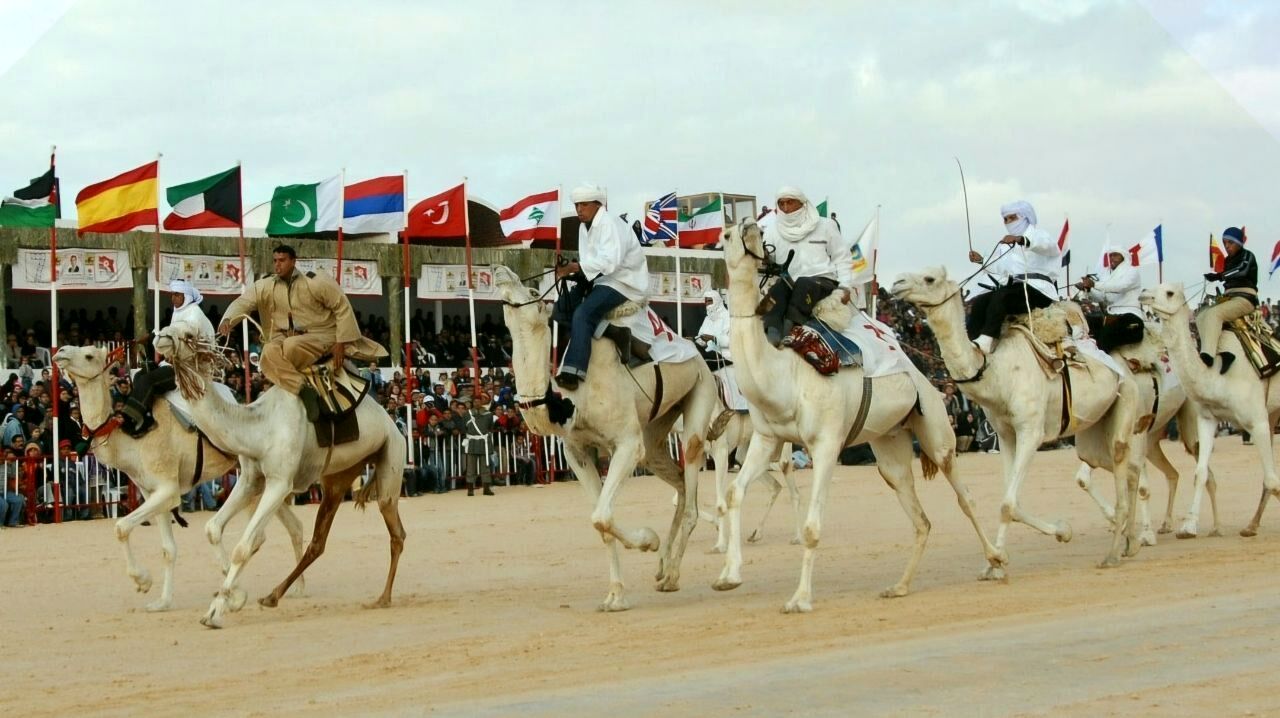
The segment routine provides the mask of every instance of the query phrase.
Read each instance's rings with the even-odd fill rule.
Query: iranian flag
[[[681,208],[678,217],[678,245],[685,248],[708,245],[715,245],[719,241],[724,225],[722,197],[718,195],[711,203],[688,214]]]
[[[163,221],[163,228],[171,230],[185,230],[207,228],[238,228],[242,220],[241,195],[241,168],[237,166],[228,170],[200,180],[167,188],[166,197],[173,210]]]
[[[501,228],[507,239],[512,242],[527,242],[537,240],[555,240],[559,235],[560,221],[559,190],[552,190],[526,197],[499,213]]]
[[[340,176],[335,176],[318,183],[290,185],[277,187],[273,193],[266,232],[270,236],[297,235],[338,230],[343,212],[343,188]]]
[[[17,190],[9,197],[0,202],[0,226],[17,227],[52,227],[57,216],[57,209],[54,203],[55,183],[54,171],[51,167],[45,174],[32,180],[27,187]]]

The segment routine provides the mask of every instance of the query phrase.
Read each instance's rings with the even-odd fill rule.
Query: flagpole
[[[245,256],[246,250],[244,232],[243,176],[241,169],[241,161],[237,160],[236,164],[239,183],[240,199],[240,217],[238,223],[238,247],[240,275],[242,283],[242,293],[246,291],[248,286],[245,262]],[[251,369],[249,357],[250,349],[249,322],[242,320],[242,358],[245,386],[245,404],[252,402],[251,375]]]
[[[404,226],[401,232],[403,250],[402,263],[403,267],[404,335],[404,347],[406,379],[406,386],[413,387],[412,370],[413,364],[410,314],[411,310],[410,281],[410,255],[407,228],[408,213],[404,212]],[[408,464],[411,468],[414,464],[413,442],[414,434],[414,409],[412,401],[412,389],[409,389],[409,400],[406,404]],[[403,197],[407,199],[407,168],[403,172]]]
[[[1066,285],[1065,290],[1069,297],[1071,284],[1070,279],[1070,263],[1069,259],[1065,265],[1065,283]],[[1069,227],[1069,216],[1064,215],[1064,223],[1066,227]]]
[[[57,251],[57,233],[56,223],[58,212],[58,185],[56,173],[56,145],[51,147],[50,166],[54,176],[50,200],[54,207],[55,218],[50,227],[51,337],[50,348],[50,357],[58,351],[57,334],[58,330]],[[60,463],[59,459],[60,429],[59,413],[60,395],[60,382],[59,369],[56,362],[51,362],[51,378],[53,386],[48,388],[52,402],[53,466],[52,480],[55,487],[60,486]]]
[[[157,364],[160,360],[159,352],[154,350],[154,337],[160,328],[160,223],[157,212],[157,222],[154,226],[153,241],[153,275],[154,279],[153,294],[153,324],[152,335],[153,357]],[[159,172],[159,163],[162,157],[162,153],[157,153],[157,179]],[[157,210],[159,206],[159,194],[161,183],[157,181]]]
[[[871,265],[872,272],[870,306],[872,320],[877,318],[876,311],[878,295],[878,283],[876,271],[878,256],[878,242],[873,241]],[[875,217],[876,219],[876,229],[877,237],[880,230],[880,205],[877,205]]]
[[[562,204],[562,185],[557,185],[555,213],[557,213],[555,225],[556,231],[553,262],[558,262],[561,256],[562,244]],[[557,367],[559,362],[558,341],[559,331],[558,322],[552,321],[552,337],[551,358],[553,370]],[[558,280],[553,276],[552,281],[554,285]]]
[[[474,280],[472,272],[472,251],[469,222],[469,214],[467,210],[466,187],[467,178],[464,176],[463,188],[464,235],[465,247],[466,270],[468,293],[468,303],[470,318],[471,355],[473,367],[473,389],[472,393],[473,401],[480,389],[478,358],[478,345],[475,311]]]
[[[683,337],[683,316],[682,297],[683,293],[682,278],[682,271],[680,257],[681,245],[678,230],[674,249],[675,269],[676,278],[677,330],[677,336]],[[723,213],[723,204],[721,204],[721,210]]]
[[[340,173],[340,196],[338,222],[337,254],[336,260],[335,279],[341,289],[342,283],[343,239],[343,215],[345,212],[345,167],[343,167]],[[319,209],[317,205],[317,214]]]

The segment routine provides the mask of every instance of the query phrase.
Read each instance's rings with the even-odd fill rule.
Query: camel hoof
[[[1098,564],[1098,568],[1106,569],[1107,568],[1114,568],[1120,566],[1120,561],[1118,557],[1109,556],[1105,558]]]
[[[361,604],[364,609],[381,609],[388,608],[391,604],[390,599],[384,599],[380,598],[370,603]]]
[[[605,613],[626,611],[630,609],[629,604],[623,597],[611,594],[598,606],[596,611]]]
[[[679,582],[678,577],[667,577],[659,580],[655,587],[656,590],[660,592],[675,592],[679,590]]]
[[[1252,527],[1246,527],[1240,530],[1239,535],[1243,537],[1255,537],[1257,534],[1257,529]]]
[[[1168,534],[1173,533],[1173,529],[1170,525],[1166,523],[1161,526],[1157,531],[1158,534]]]
[[[897,598],[907,596],[910,590],[905,586],[899,584],[886,588],[878,594],[882,598]]]
[[[173,608],[173,604],[172,600],[167,600],[161,599],[152,602],[146,605],[145,610],[152,613],[169,611]]]
[[[651,529],[646,527],[641,529],[643,536],[642,540],[637,544],[636,548],[643,552],[656,551],[660,548],[660,540],[657,534]]]
[[[736,580],[721,578],[716,581],[712,584],[712,588],[717,591],[728,591],[738,588],[742,582],[740,579]]]
[[[1224,536],[1219,528],[1215,528],[1207,535],[1210,537],[1219,537]]]
[[[1125,547],[1122,553],[1123,558],[1132,558],[1138,555],[1143,544],[1134,538],[1126,536],[1125,539]]]
[[[1154,532],[1149,529],[1142,532],[1139,537],[1139,542],[1141,546],[1157,546],[1157,540]]]
[[[293,598],[302,598],[306,596],[305,590],[305,586],[302,579],[300,577],[290,588],[285,594],[286,597]]]
[[[1175,535],[1177,539],[1193,539],[1197,537],[1198,533],[1197,529],[1193,526],[1184,526],[1180,529],[1179,529]]]
[[[233,612],[241,610],[247,602],[247,592],[239,588],[233,588],[228,591],[228,607]]]
[[[1055,537],[1059,543],[1068,543],[1072,540],[1073,536],[1072,528],[1067,522],[1063,521],[1058,524],[1055,533]]]
[[[134,579],[136,586],[136,591],[139,593],[145,593],[149,592],[153,584],[152,578],[147,570],[143,569]]]
[[[763,536],[763,532],[757,529],[747,538],[748,543],[757,543],[762,540]]]
[[[217,613],[216,609],[211,607],[207,613],[200,620],[201,624],[211,629],[221,629],[223,625],[222,617]]]
[[[705,552],[708,554],[723,554],[727,552],[727,547],[719,545],[714,545]]]
[[[1007,576],[1003,567],[999,566],[987,565],[979,576],[979,581],[990,581],[1007,582]]]
[[[266,608],[273,608],[277,607],[279,601],[275,594],[274,593],[261,597],[258,601],[259,605]]]
[[[789,541],[790,545],[803,545],[803,539],[800,535],[796,535]]]
[[[812,611],[812,603],[807,600],[803,600],[791,599],[783,607],[781,612],[785,614],[791,614],[808,613]]]

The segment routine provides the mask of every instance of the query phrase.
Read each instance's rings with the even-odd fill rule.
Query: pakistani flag
[[[335,176],[319,183],[282,186],[275,189],[271,202],[270,215],[266,230],[269,236],[299,235],[338,230],[343,211],[343,189],[340,176]]]
[[[58,215],[57,207],[52,202],[56,184],[53,168],[50,168],[45,174],[32,180],[28,186],[15,191],[12,197],[8,197],[0,201],[0,226],[17,227],[52,227]]]

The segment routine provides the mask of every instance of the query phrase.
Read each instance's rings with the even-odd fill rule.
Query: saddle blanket
[[[649,345],[649,353],[653,363],[679,363],[699,357],[699,352],[693,342],[678,336],[658,315],[646,306],[628,316],[612,320],[615,325],[629,329],[633,338]],[[601,337],[609,321],[605,320],[597,326],[594,337]]]
[[[1161,354],[1159,364],[1161,371],[1161,383],[1162,391],[1168,391],[1172,389],[1177,388],[1180,384],[1177,373],[1173,369],[1172,364],[1167,354]]]
[[[868,316],[861,311],[856,311],[852,319],[847,326],[839,330],[839,336],[853,342],[861,355],[864,372],[868,378],[876,378],[903,372],[915,371],[915,368],[890,327]],[[821,322],[813,321],[807,325],[814,328]],[[835,328],[828,325],[821,325],[828,331]]]
[[[1120,363],[1110,355],[1102,351],[1098,346],[1093,338],[1078,339],[1071,340],[1079,353],[1094,359],[1103,364],[1116,373],[1119,377],[1124,377],[1128,375],[1127,371],[1121,367]]]
[[[721,398],[727,408],[736,411],[749,411],[749,404],[739,388],[734,375],[734,368],[730,366],[712,372],[716,379]]]

